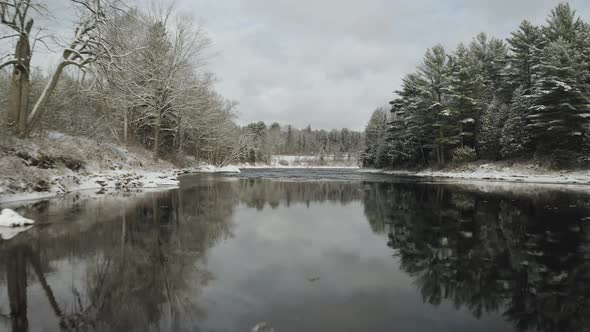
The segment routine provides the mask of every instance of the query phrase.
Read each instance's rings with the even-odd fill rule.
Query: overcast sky
[[[413,69],[427,48],[439,43],[451,48],[461,41],[468,41],[480,31],[505,39],[525,18],[537,23],[543,23],[551,8],[559,2],[555,0],[361,0],[178,0],[179,7],[195,16],[203,18],[214,42],[213,47],[219,54],[211,63],[212,70],[219,76],[218,90],[227,97],[239,101],[240,123],[260,120],[323,128],[346,127],[362,130],[374,108],[386,104],[393,96],[392,91],[399,87],[401,77]],[[570,1],[584,18],[590,19],[590,1]]]
[[[328,128],[344,127],[362,130],[374,108],[387,104],[399,86],[401,77],[417,65],[426,49],[438,43],[453,49],[460,41],[468,42],[473,36],[482,31],[494,36],[504,38],[517,28],[521,20],[526,19],[539,24],[543,23],[551,8],[557,4],[557,0],[302,0],[176,0],[179,10],[198,19],[203,19],[213,41],[211,52],[219,54],[211,60],[210,69],[220,78],[216,88],[227,98],[238,101],[239,124],[257,121],[288,123],[301,127],[311,124],[315,128]],[[570,0],[583,18],[590,20],[590,0]],[[47,0],[51,3],[64,0]]]

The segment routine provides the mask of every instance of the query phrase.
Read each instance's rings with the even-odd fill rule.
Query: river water
[[[524,185],[466,185],[425,183],[381,175],[365,174],[349,170],[247,170],[239,175],[192,175],[181,178],[180,188],[166,191],[91,195],[84,193],[13,207],[42,224],[8,241],[0,241],[0,331],[251,331],[254,325],[272,327],[276,332],[341,331],[574,331],[589,331],[590,321],[590,196],[582,192]]]

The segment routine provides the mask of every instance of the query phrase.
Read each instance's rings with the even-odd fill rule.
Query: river
[[[246,170],[238,175],[201,174],[182,177],[179,189],[98,195],[80,192],[56,199],[10,206],[41,224],[9,241],[0,241],[0,331],[209,331],[216,332],[251,331],[254,325],[272,327],[276,332],[347,331],[494,331],[587,331],[590,327],[590,197],[582,192],[520,184],[515,191],[508,184],[492,190],[482,184],[422,183],[414,179],[362,173],[351,170],[312,169]]]

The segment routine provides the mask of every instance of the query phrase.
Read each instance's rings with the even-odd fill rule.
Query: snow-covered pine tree
[[[547,20],[547,25],[542,30],[544,39],[548,42],[555,42],[561,39],[568,43],[573,49],[579,53],[580,67],[583,71],[583,79],[590,84],[590,27],[587,23],[583,22],[574,9],[567,3],[561,3],[552,10]]]
[[[543,27],[543,33],[546,39],[552,42],[558,41],[559,39],[563,39],[564,41],[573,45],[579,40],[579,35],[585,31],[585,24],[577,15],[575,10],[571,7],[569,3],[562,2],[553,9],[547,19],[547,26]]]
[[[438,165],[445,165],[451,150],[461,142],[459,135],[460,131],[459,124],[455,115],[451,110],[447,109],[449,77],[448,76],[449,61],[447,53],[442,45],[438,45],[426,51],[424,58],[423,63],[419,68],[420,81],[425,85],[421,89],[428,94],[423,97],[430,97],[425,100],[424,105],[428,105],[425,110],[433,116],[428,118],[435,121],[428,124],[432,125],[434,139],[433,144],[436,151],[436,157]]]
[[[581,152],[583,139],[588,133],[588,127],[587,123],[590,116],[590,101],[587,96],[590,90],[585,80],[584,70],[580,53],[576,51],[572,44],[565,39],[559,38],[557,41],[551,42],[544,48],[537,75],[535,76],[532,97],[531,113],[527,116],[529,123],[528,127],[533,130],[537,146],[537,152],[544,155],[552,154],[558,150],[576,152]]]
[[[462,126],[469,128],[468,120],[472,123],[471,128],[474,136],[469,146],[477,149],[478,155],[491,159],[497,159],[499,148],[498,141],[491,140],[501,131],[505,116],[504,109],[498,105],[509,102],[513,91],[506,85],[507,80],[505,69],[508,61],[508,47],[502,40],[495,38],[490,38],[484,33],[479,33],[469,45],[469,54],[472,59],[472,71],[474,108],[469,117],[463,117]],[[493,112],[500,112],[498,115]]]
[[[378,108],[373,112],[369,121],[365,129],[365,135],[366,147],[363,156],[363,165],[366,167],[377,167],[381,168],[387,166],[382,164],[379,160],[382,158],[381,153],[384,147],[387,136],[388,124],[388,111],[382,108]]]
[[[171,70],[170,61],[173,46],[167,35],[167,30],[165,25],[159,21],[152,24],[148,29],[145,38],[145,43],[141,53],[140,73],[134,73],[138,76],[136,80],[140,89],[137,93],[141,98],[143,103],[142,112],[146,112],[145,119],[150,122],[146,124],[138,123],[138,131],[142,132],[142,138],[148,141],[151,139],[151,143],[153,151],[154,159],[158,160],[162,143],[166,141],[162,135],[162,129],[172,127],[175,120],[171,113],[172,107],[170,100],[171,91],[176,87],[171,84],[171,80],[167,79]],[[149,139],[149,131],[153,132],[153,136]]]
[[[494,99],[490,104],[485,106],[482,114],[479,129],[478,138],[479,156],[486,159],[496,160],[501,157],[500,151],[502,147],[501,144],[502,133],[505,121],[508,114],[508,106],[498,99]]]
[[[545,41],[541,28],[533,25],[526,20],[521,23],[518,31],[511,33],[512,37],[507,40],[511,52],[508,58],[508,65],[506,68],[507,86],[514,90],[522,86],[527,92],[532,86],[532,78],[535,73],[535,70],[540,63],[540,59],[541,51],[544,47]]]
[[[469,47],[471,55],[474,60],[474,64],[477,69],[475,74],[479,84],[479,95],[478,99],[483,102],[488,103],[495,97],[500,97],[499,94],[505,84],[504,72],[508,57],[508,48],[502,40],[495,38],[490,38],[484,33],[480,33],[474,38]]]
[[[476,118],[479,118],[478,101],[476,97],[478,87],[477,76],[477,68],[475,60],[465,45],[461,43],[458,46],[454,54],[450,56],[448,66],[449,70],[448,77],[448,84],[446,88],[448,110],[449,110],[450,121],[459,121],[451,124],[459,127],[458,133],[461,146],[467,146],[475,149],[476,142],[475,138]]]
[[[501,149],[500,153],[503,158],[513,158],[527,155],[532,150],[531,145],[532,139],[530,130],[527,126],[527,121],[526,117],[530,109],[531,101],[525,87],[521,87],[515,90],[512,102],[507,110],[506,119],[502,128],[500,140]]]
[[[396,116],[394,124],[392,120],[391,137],[391,150],[397,148],[405,153],[404,160],[420,164],[425,165],[429,162],[429,155],[433,148],[434,135],[432,125],[435,122],[436,114],[431,113],[428,107],[432,103],[431,94],[425,90],[427,83],[423,80],[419,74],[412,73],[406,76],[402,81],[402,89],[396,92],[400,98],[392,102],[392,111]],[[395,144],[395,139],[400,142]],[[397,156],[403,156],[400,152]]]

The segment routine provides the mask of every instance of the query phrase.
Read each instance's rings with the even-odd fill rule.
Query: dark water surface
[[[482,184],[471,186],[420,183],[385,176],[338,170],[248,170],[239,175],[198,175],[182,178],[180,189],[88,197],[81,193],[18,207],[18,211],[48,225],[39,226],[9,241],[0,241],[0,331],[250,331],[255,324],[266,321],[276,332],[345,331],[589,331],[590,321],[590,198],[587,194],[521,185],[509,191],[491,190]]]

